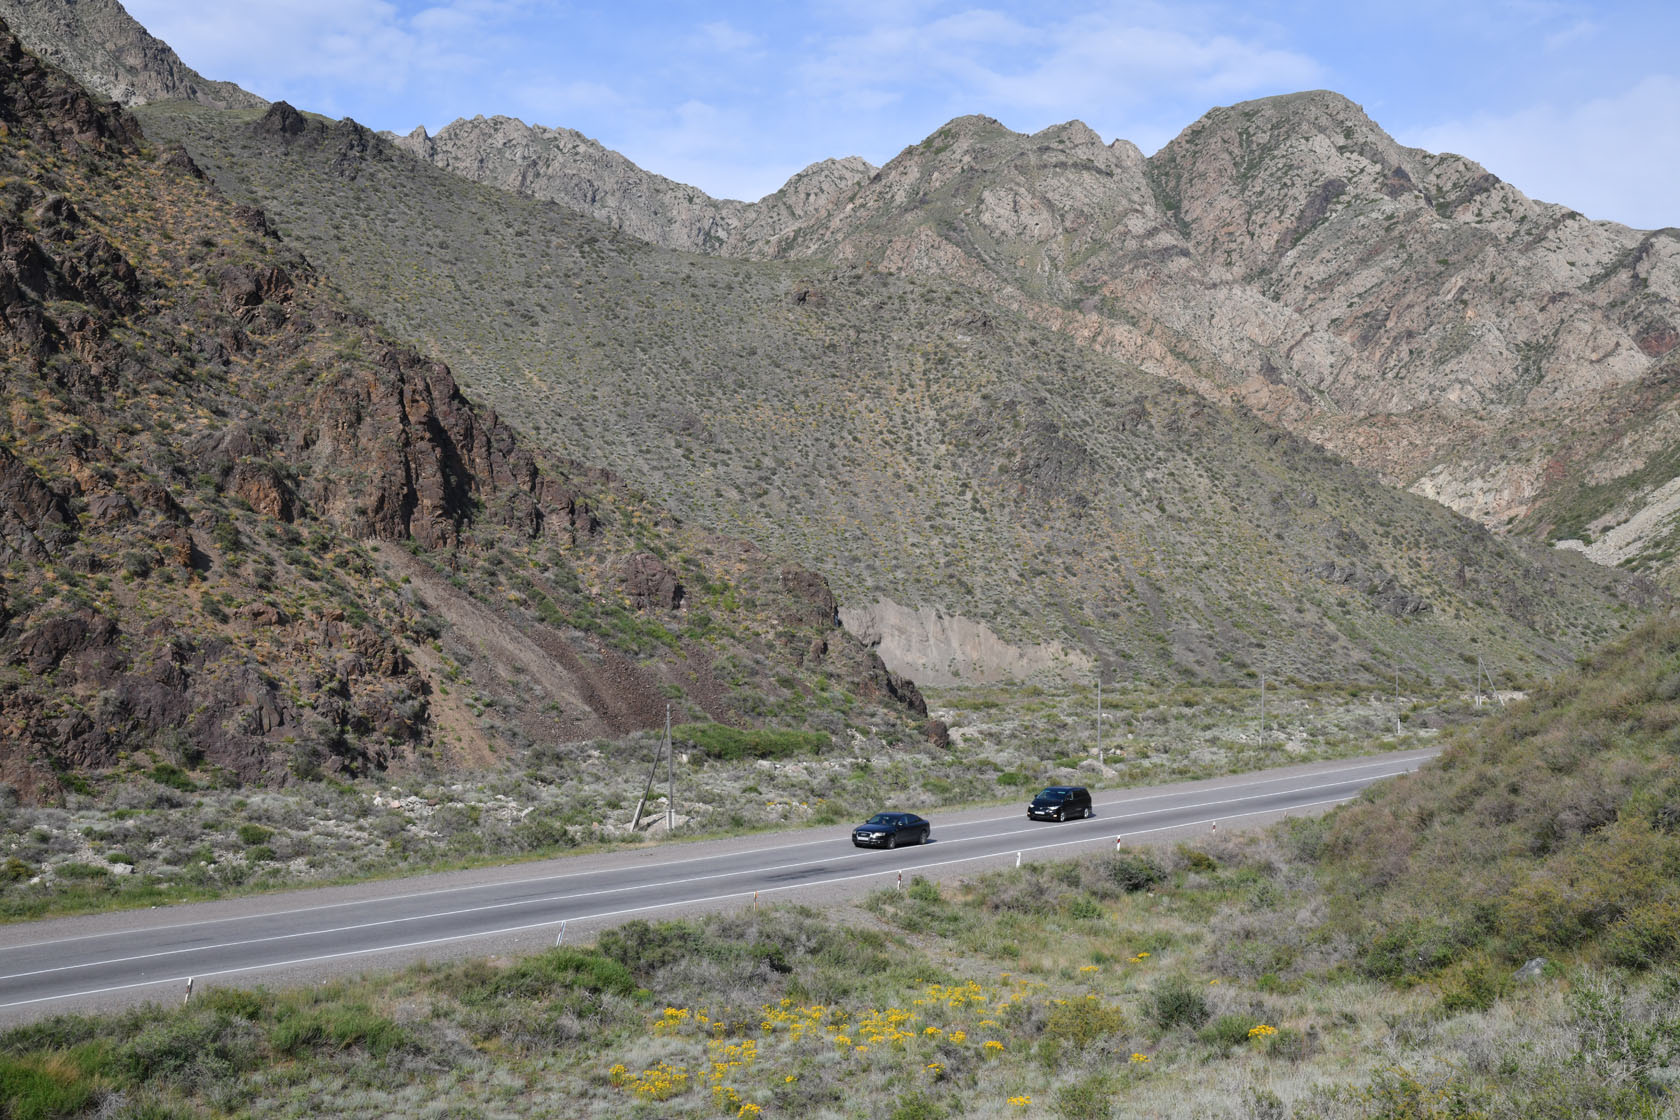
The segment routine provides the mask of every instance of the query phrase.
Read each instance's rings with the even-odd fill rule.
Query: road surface
[[[290,984],[421,959],[529,951],[566,936],[575,940],[627,919],[788,900],[824,902],[893,885],[902,876],[955,877],[1030,859],[1057,858],[1127,844],[1167,841],[1261,825],[1284,815],[1315,813],[1352,798],[1373,781],[1414,770],[1436,752],[1425,750],[1318,763],[1167,786],[1094,792],[1095,817],[1061,824],[1027,821],[1024,804],[928,815],[934,826],[931,844],[888,851],[855,849],[844,826],[681,844],[647,846],[515,865],[153,909],[0,926],[0,1023],[16,1023],[63,1011],[97,1009],[182,997],[191,977],[199,990],[210,984]]]

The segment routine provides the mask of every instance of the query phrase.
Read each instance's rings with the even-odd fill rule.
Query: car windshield
[[[1046,790],[1040,794],[1038,800],[1046,802],[1058,802],[1066,799],[1069,795],[1069,791],[1063,790]]]
[[[880,825],[889,826],[894,825],[898,822],[896,816],[884,813],[875,815],[866,823],[872,825]]]

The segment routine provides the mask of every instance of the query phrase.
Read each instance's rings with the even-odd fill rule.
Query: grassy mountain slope
[[[920,699],[835,624],[833,600],[821,578],[680,522],[604,471],[530,453],[510,425],[462,398],[447,367],[400,344],[357,312],[253,211],[219,195],[181,150],[154,151],[127,114],[94,98],[0,30],[0,345],[6,354],[0,384],[0,778],[32,799],[143,771],[189,789],[195,781],[275,781],[399,765],[469,765],[532,742],[569,742],[656,725],[674,698],[680,717],[746,722],[815,719],[838,732],[850,715],[899,735]]]
[[[1614,628],[1615,580],[1574,559],[1528,553],[1276,430],[1022,320],[963,286],[816,263],[724,261],[660,250],[560,208],[519,198],[427,168],[352,122],[321,122],[280,107],[263,116],[163,104],[143,110],[148,130],[183,141],[228,193],[261,201],[289,238],[394,329],[426,338],[488,401],[538,435],[618,468],[685,518],[745,536],[830,574],[844,603],[886,599],[981,619],[1013,642],[1060,641],[1141,676],[1344,675],[1459,675],[1477,643],[1506,671],[1534,673]]]
[[[1502,717],[1461,733],[1436,764],[1403,781],[1387,784],[1333,819],[1319,861],[1335,891],[1340,918],[1367,945],[1366,965],[1384,977],[1430,973],[1483,952],[1514,962],[1537,955],[1599,958],[1628,968],[1667,967],[1680,960],[1680,755],[1680,620],[1666,615],[1583,660],[1580,669],[1546,687]]]

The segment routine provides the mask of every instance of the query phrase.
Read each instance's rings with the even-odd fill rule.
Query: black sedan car
[[[900,812],[885,812],[877,814],[852,831],[852,842],[859,847],[879,847],[891,849],[904,844],[919,844],[928,842],[931,834],[931,823],[915,814]]]
[[[1028,806],[1027,814],[1030,819],[1061,821],[1072,819],[1082,819],[1093,815],[1092,801],[1088,790],[1084,787],[1054,786],[1042,790]]]

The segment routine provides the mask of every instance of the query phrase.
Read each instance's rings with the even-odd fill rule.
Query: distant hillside
[[[960,616],[1044,662],[1078,670],[1093,656],[1119,672],[1146,677],[1417,675],[1465,678],[1477,648],[1501,673],[1536,674],[1617,628],[1616,602],[1639,589],[1580,560],[1507,545],[1434,503],[1401,492],[1277,429],[1039,326],[961,284],[884,273],[862,262],[737,262],[660,250],[564,208],[528,201],[427,167],[356,124],[307,118],[282,105],[261,116],[159,104],[142,111],[149,134],[183,141],[227,193],[262,203],[290,240],[395,330],[425,338],[486,399],[541,438],[618,468],[686,519],[745,536],[831,575],[844,608],[871,608],[899,626],[898,668],[967,680],[984,671],[985,634],[941,622]]]
[[[919,734],[921,697],[836,625],[834,599],[820,576],[681,522],[606,471],[531,450],[513,426],[462,397],[447,366],[404,345],[357,311],[253,209],[218,194],[183,150],[149,148],[133,118],[24,51],[0,23],[0,351],[0,369],[0,781],[35,800],[140,771],[171,781],[276,782],[397,767],[468,767],[538,742],[551,746],[657,726],[672,703],[678,716],[741,725],[782,723],[831,733],[866,725],[892,741]]]
[[[0,17],[30,50],[62,69],[94,93],[128,106],[159,100],[185,100],[220,108],[266,107],[267,101],[231,83],[206,79],[184,63],[169,45],[151,35],[125,11],[119,0],[0,0]]]
[[[660,208],[635,186],[650,176],[596,145],[555,143],[560,133],[461,121],[418,152],[460,174],[579,208],[660,245],[737,256],[794,256],[858,262],[970,284],[1045,325],[1221,400],[1232,400],[1495,529],[1548,540],[1584,538],[1596,560],[1668,573],[1680,551],[1680,467],[1670,453],[1680,421],[1674,398],[1680,342],[1680,230],[1636,231],[1531,199],[1468,159],[1401,147],[1346,98],[1320,90],[1214,109],[1149,160],[1123,139],[1107,145],[1077,121],[1025,136],[984,117],[957,118],[874,173],[817,200],[797,225],[712,239],[654,217]],[[694,191],[666,183],[661,199]]]

